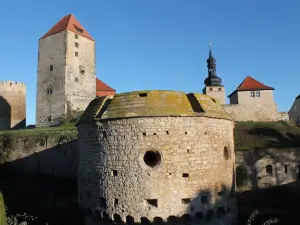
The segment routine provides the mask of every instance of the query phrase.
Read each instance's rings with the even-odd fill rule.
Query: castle
[[[229,96],[231,104],[226,104],[225,88],[216,71],[216,61],[210,48],[207,64],[208,75],[204,82],[203,94],[156,90],[132,92],[118,94],[95,76],[95,42],[73,15],[68,15],[62,19],[39,40],[36,122],[37,127],[47,126],[53,121],[66,115],[70,111],[83,111],[77,126],[79,136],[65,144],[51,136],[35,137],[20,138],[9,147],[12,151],[11,160],[15,159],[17,168],[27,171],[35,171],[78,179],[78,200],[86,212],[86,224],[91,225],[107,219],[112,219],[116,222],[131,224],[135,222],[145,224],[151,221],[171,220],[176,215],[196,222],[211,223],[217,220],[225,225],[235,221],[236,207],[234,196],[235,188],[235,166],[244,167],[243,173],[261,177],[256,186],[263,187],[269,184],[278,184],[273,173],[280,174],[281,183],[294,181],[297,177],[300,163],[292,149],[285,151],[286,166],[264,156],[255,158],[251,148],[247,153],[239,152],[235,154],[233,129],[235,121],[268,121],[287,120],[287,113],[279,113],[273,98],[274,88],[265,85],[248,76]],[[2,104],[7,111],[1,111],[1,126],[6,123],[5,130],[25,118],[25,84],[7,82],[2,84],[6,91],[0,93],[4,100]],[[8,117],[9,105],[17,105],[22,100],[22,110],[17,114],[13,114],[14,122]],[[212,193],[207,194],[207,189],[213,189]],[[16,160],[23,157],[22,162]]]

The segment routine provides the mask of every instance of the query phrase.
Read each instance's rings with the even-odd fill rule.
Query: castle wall
[[[290,183],[298,180],[300,172],[300,148],[273,149],[271,147],[270,149],[250,150],[246,150],[236,151],[236,170],[237,172],[236,177],[237,189],[244,190],[258,188],[262,188]]]
[[[99,123],[80,124],[78,128],[80,146],[78,176],[79,202],[87,212],[88,217],[97,214],[115,220],[122,220],[128,223],[133,220],[139,224],[142,220],[150,220],[161,219],[167,221],[168,217],[175,216],[179,217],[188,214],[197,222],[201,220],[204,224],[215,221],[221,221],[225,224],[230,224],[235,216],[234,189],[234,181],[233,174],[235,157],[234,153],[233,132],[233,123],[227,120],[198,117],[158,117],[154,118],[137,118],[113,120],[109,121],[105,120]],[[86,219],[86,225],[94,224],[93,219]]]
[[[0,82],[0,130],[19,129],[24,129],[26,126],[26,85],[23,83],[11,81],[7,81],[5,82]]]
[[[294,123],[298,123],[299,125],[300,117],[300,98],[296,98],[288,113],[289,119],[290,120],[294,122]]]
[[[65,86],[66,52],[66,40],[67,32],[63,31],[39,40],[38,55],[38,68],[37,87],[36,110],[36,127],[44,126],[66,113],[65,100]],[[51,87],[52,91],[50,95],[47,90],[47,89]],[[50,68],[51,64],[53,66],[53,70],[51,72]]]
[[[39,173],[59,176],[60,177],[77,179],[78,157],[78,148],[77,139],[75,138],[64,139],[66,134],[62,134],[57,136],[53,135],[44,135],[38,134],[24,137],[10,136],[0,136],[0,149],[2,149],[0,153],[0,163],[7,162],[6,164],[19,171],[31,173]]]
[[[223,105],[224,109],[228,112],[234,121],[263,121],[267,122],[271,121],[288,120],[288,114],[284,112],[278,112],[277,109],[276,105],[270,105],[264,104],[258,105],[258,104],[254,106],[253,105],[233,104],[226,104],[228,105]]]
[[[96,74],[95,69],[96,65],[95,42],[79,35],[77,35],[78,39],[75,38],[75,33],[67,30],[67,37],[66,66],[65,70],[66,75],[65,80],[66,99],[71,103],[72,110],[79,111],[84,111],[89,103],[95,98],[96,94]],[[75,56],[75,52],[77,52],[78,56]]]

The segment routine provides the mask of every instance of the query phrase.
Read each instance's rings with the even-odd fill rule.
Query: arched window
[[[272,165],[267,165],[266,168],[266,174],[269,175],[273,175],[273,169]]]
[[[242,166],[238,166],[236,169],[236,181],[237,187],[241,187],[247,185],[248,183],[248,174],[246,168]]]

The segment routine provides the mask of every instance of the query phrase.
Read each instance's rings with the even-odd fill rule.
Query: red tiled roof
[[[114,91],[116,90],[110,87],[106,84],[97,78],[96,79],[96,91]]]
[[[229,97],[235,93],[235,92],[240,91],[247,91],[264,90],[274,90],[274,88],[267,86],[261,83],[253,78],[249,76],[247,76],[244,80],[238,87],[237,89],[228,96]]]
[[[68,30],[73,32],[77,34],[87,38],[91,40],[93,40],[93,39],[83,27],[75,17],[73,14],[71,14],[66,16],[65,16],[56,24],[43,36],[39,39],[42,39],[51,35],[58,33],[62,31]],[[81,29],[82,31],[81,33],[80,31]],[[79,32],[78,30],[79,29]]]

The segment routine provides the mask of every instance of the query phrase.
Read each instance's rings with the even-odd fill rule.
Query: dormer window
[[[75,26],[76,31],[80,33],[83,33],[83,29],[81,29]]]

